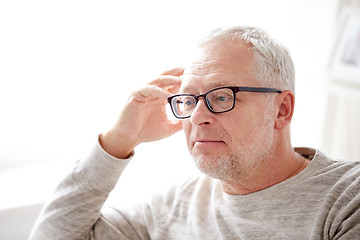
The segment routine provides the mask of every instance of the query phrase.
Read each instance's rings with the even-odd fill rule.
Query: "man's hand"
[[[119,118],[114,127],[104,134],[100,136],[100,143],[105,151],[111,155],[118,158],[124,158],[128,157],[135,147],[141,143],[159,140],[170,136],[178,131],[182,128],[180,120],[168,120],[166,112],[167,97],[178,92],[181,84],[180,76],[183,74],[183,69],[177,68],[163,73],[159,78],[151,82],[145,87],[131,94],[126,105],[121,113]]]

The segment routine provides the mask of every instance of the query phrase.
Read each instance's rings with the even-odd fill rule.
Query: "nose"
[[[199,125],[197,126],[203,125],[207,125],[211,123],[214,115],[208,108],[205,103],[204,99],[199,99],[199,100],[192,113],[190,118],[190,122],[194,125]]]

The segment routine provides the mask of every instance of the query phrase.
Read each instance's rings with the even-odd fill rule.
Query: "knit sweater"
[[[219,180],[213,179],[205,175],[199,175],[169,189],[166,194],[156,195],[148,201],[129,209],[115,208],[103,208],[103,204],[114,187],[130,159],[124,160],[117,159],[105,153],[98,143],[88,157],[78,162],[73,170],[59,185],[52,198],[45,206],[32,232],[30,240],[67,239],[159,239],[163,240],[184,239],[296,239],[360,239],[360,161],[332,160],[319,151],[311,149],[294,149],[311,160],[310,164],[296,176],[263,190],[245,195],[231,195],[224,193]]]

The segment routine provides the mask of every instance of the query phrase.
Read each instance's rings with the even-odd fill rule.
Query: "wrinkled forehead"
[[[197,90],[200,92],[206,91],[212,88],[223,86],[238,86],[246,85],[244,86],[254,85],[254,59],[252,51],[246,43],[239,43],[235,44],[229,41],[221,41],[223,42],[214,43],[203,46],[197,50],[189,64],[185,69],[182,79],[181,92],[187,92],[191,90],[194,92]]]

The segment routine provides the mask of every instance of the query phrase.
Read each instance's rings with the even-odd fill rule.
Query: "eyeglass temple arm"
[[[278,89],[272,88],[253,87],[236,87],[235,89],[236,91],[251,92],[275,92],[282,93],[282,91]]]

